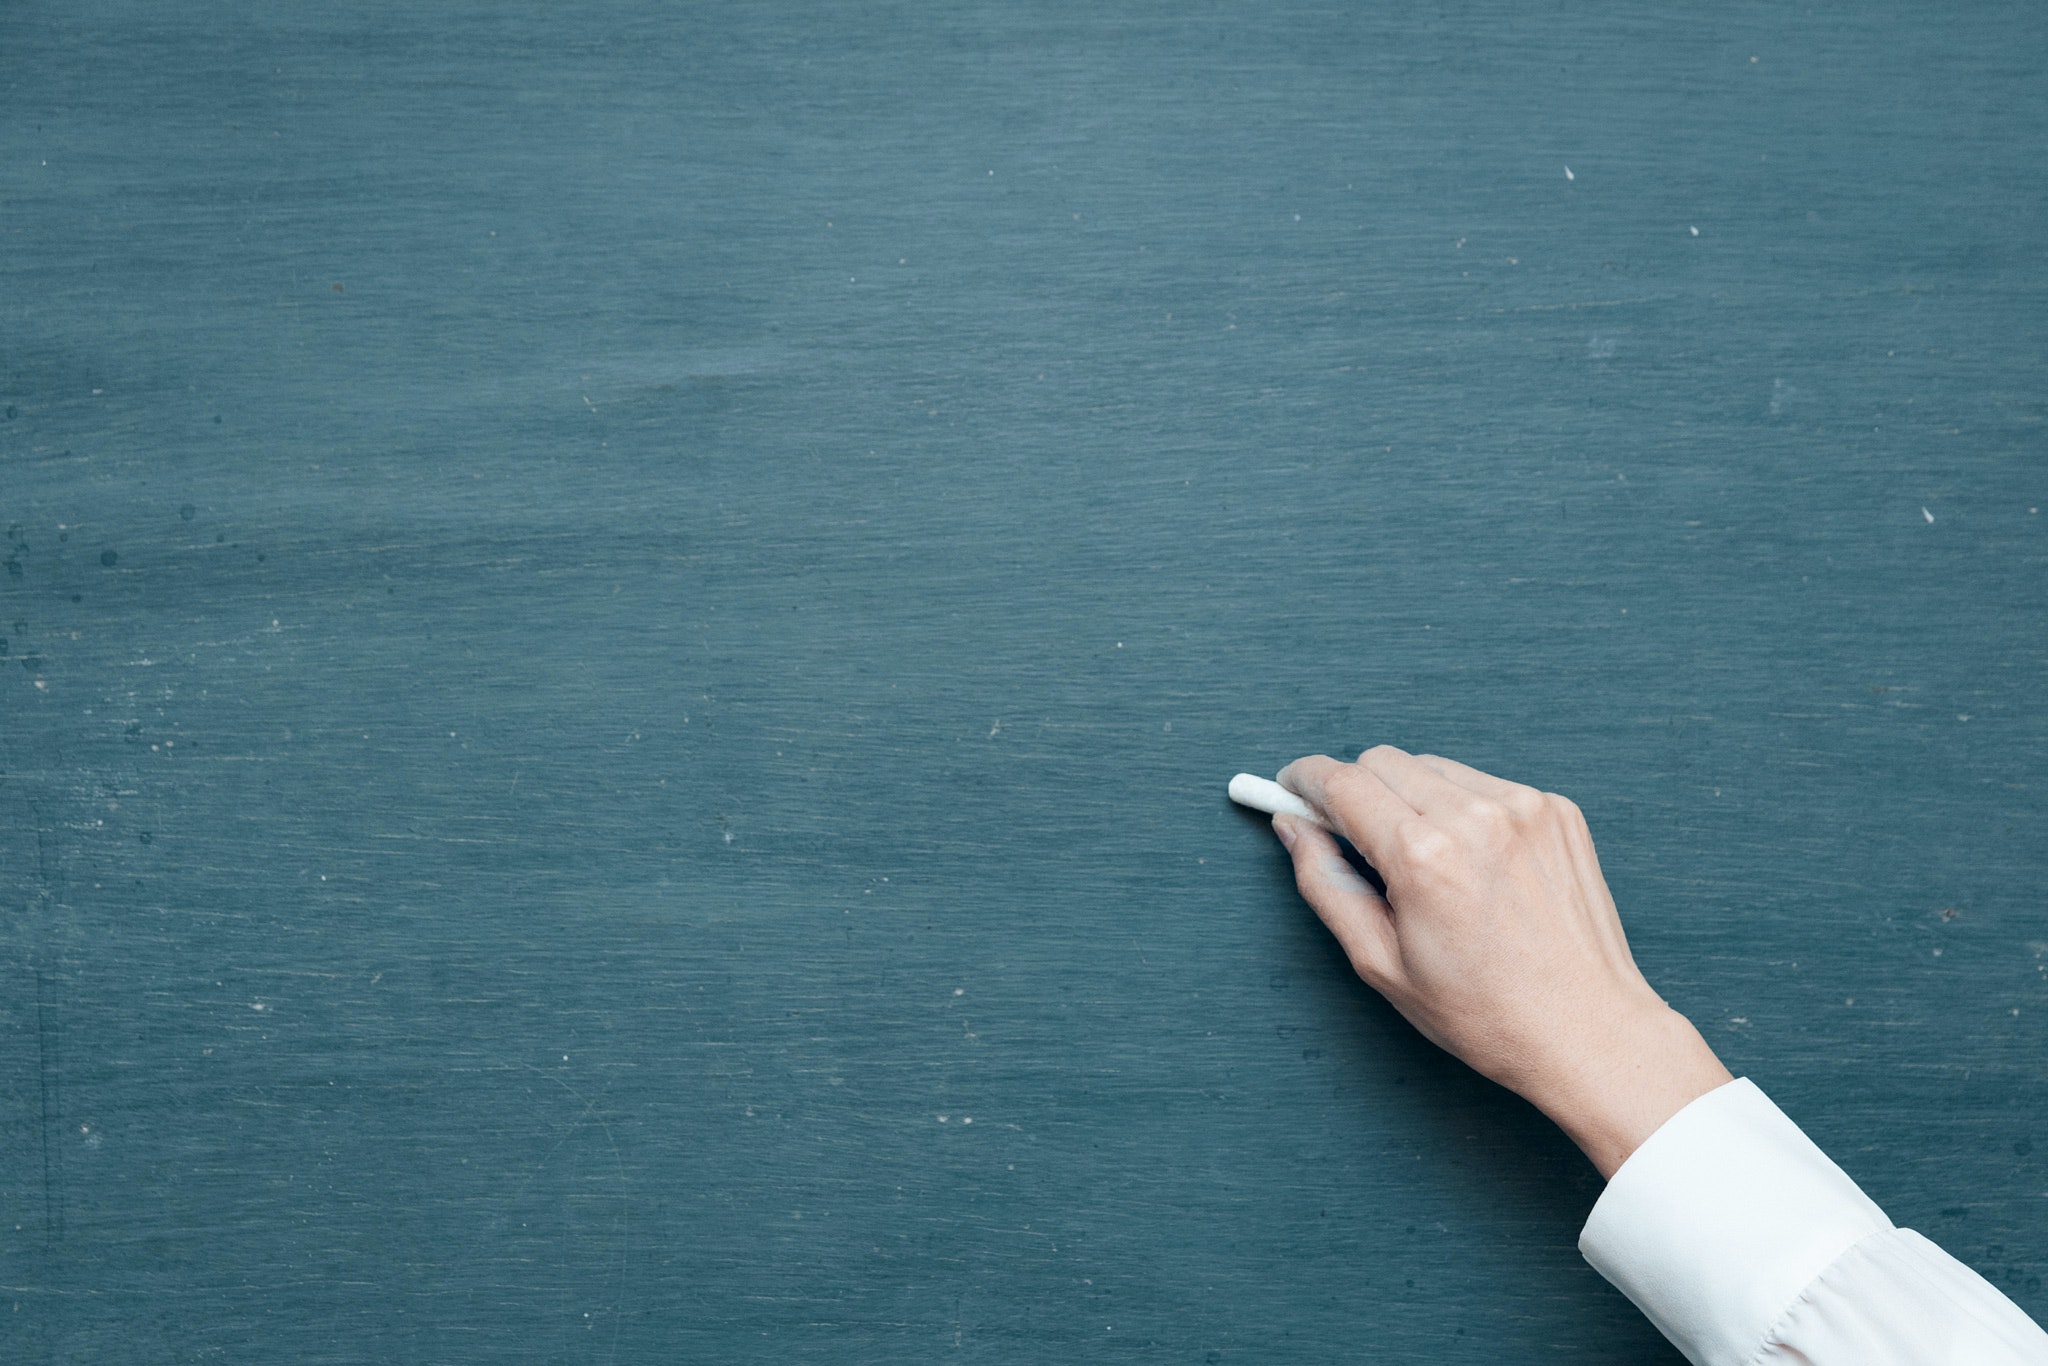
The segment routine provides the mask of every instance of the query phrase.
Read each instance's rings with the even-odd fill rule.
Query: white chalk
[[[1332,828],[1324,818],[1298,796],[1272,781],[1246,773],[1239,773],[1230,780],[1228,790],[1229,798],[1238,804],[1271,814],[1287,814],[1307,821],[1327,830]]]

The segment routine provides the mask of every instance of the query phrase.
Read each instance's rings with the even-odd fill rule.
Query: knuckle
[[[1476,797],[1467,804],[1466,813],[1468,819],[1483,827],[1504,827],[1510,823],[1511,813],[1505,803],[1486,797]]]
[[[1402,825],[1395,833],[1396,852],[1407,866],[1426,870],[1440,868],[1450,864],[1455,851],[1455,843],[1446,831],[1425,821],[1411,821]]]
[[[1532,819],[1542,814],[1546,805],[1545,795],[1532,788],[1517,786],[1502,798],[1504,806],[1515,816],[1524,820]]]
[[[1470,803],[1466,812],[1466,818],[1483,838],[1491,845],[1498,846],[1505,843],[1513,834],[1517,823],[1514,815],[1504,803],[1486,798],[1478,798]]]
[[[1398,748],[1389,744],[1379,744],[1371,747],[1362,753],[1360,757],[1361,762],[1368,758],[1384,760],[1399,756],[1403,754]]]
[[[1542,802],[1553,815],[1562,819],[1568,823],[1581,826],[1585,824],[1583,813],[1576,803],[1568,798],[1556,793],[1542,794]]]

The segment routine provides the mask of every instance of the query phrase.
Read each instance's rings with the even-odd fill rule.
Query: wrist
[[[1579,1146],[1603,1177],[1608,1179],[1649,1136],[1693,1100],[1734,1079],[1689,1020],[1660,1001],[1624,1015],[1605,1035],[1601,1047],[1549,1072],[1539,1083],[1521,1091]]]

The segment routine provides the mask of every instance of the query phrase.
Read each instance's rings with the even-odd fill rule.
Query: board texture
[[[1278,843],[1222,795],[1229,774],[1384,741],[1448,754],[1579,800],[1650,979],[1883,1203],[2039,1315],[2048,1312],[2048,691],[2048,8],[1989,4],[1070,3],[130,4],[13,0],[0,26],[0,1340],[9,1361],[1674,1363],[1679,1359],[1574,1249],[1598,1178],[1541,1116],[1434,1050],[1352,976],[1294,892]]]

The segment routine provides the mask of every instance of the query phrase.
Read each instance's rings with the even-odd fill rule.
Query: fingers
[[[1539,819],[1560,799],[1436,755],[1412,755],[1390,745],[1368,748],[1353,765],[1318,755],[1296,760],[1279,774],[1280,784],[1315,806],[1383,875],[1400,882],[1444,850],[1446,840],[1479,837],[1483,843],[1499,843],[1524,824]]]
[[[1533,814],[1543,803],[1543,794],[1535,788],[1497,777],[1453,760],[1430,754],[1416,755],[1417,761],[1449,780],[1477,794],[1502,803],[1518,814]]]
[[[1397,938],[1389,906],[1347,862],[1333,836],[1305,820],[1280,814],[1273,821],[1275,831],[1289,847],[1300,892],[1336,938],[1361,978],[1382,992],[1398,973],[1400,961]]]
[[[1414,756],[1391,745],[1378,745],[1360,754],[1358,765],[1373,773],[1416,811],[1426,816],[1460,813],[1470,807],[1473,791]]]
[[[1394,853],[1395,831],[1416,818],[1416,810],[1369,770],[1318,754],[1291,762],[1278,774],[1278,782],[1310,803],[1379,870],[1385,872]]]

